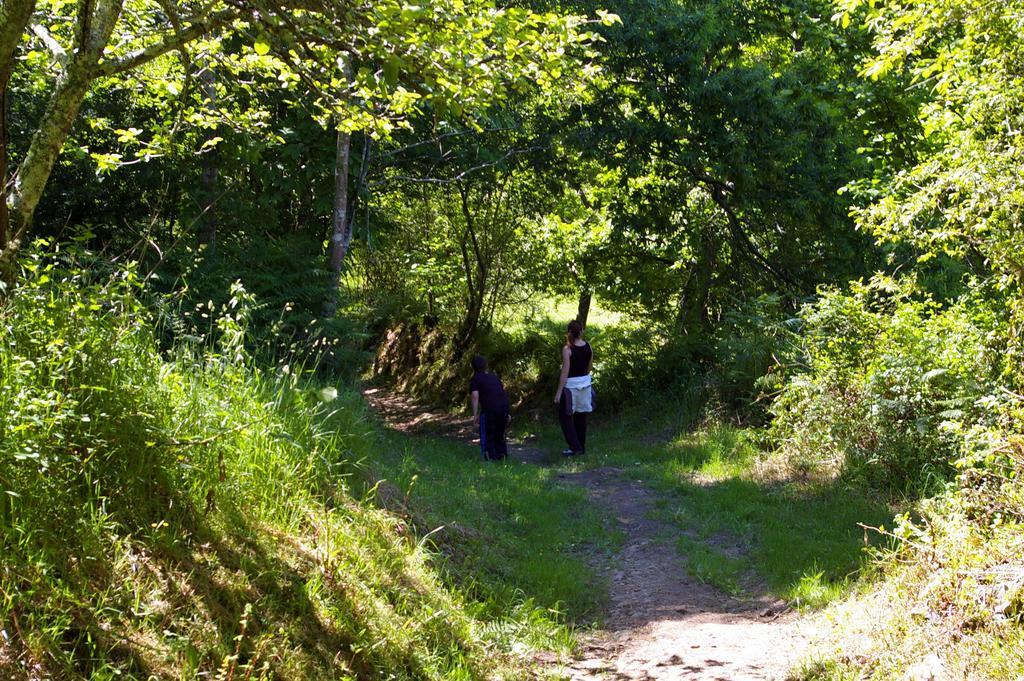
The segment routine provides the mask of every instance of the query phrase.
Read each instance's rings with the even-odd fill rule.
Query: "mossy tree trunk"
[[[9,253],[9,245],[15,240],[8,205],[8,198],[12,180],[8,171],[8,138],[7,134],[8,86],[15,64],[15,54],[35,8],[36,0],[5,0],[0,7],[0,282],[8,286],[14,283],[15,269],[14,255]]]

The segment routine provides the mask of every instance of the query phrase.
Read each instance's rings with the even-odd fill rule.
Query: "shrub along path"
[[[608,679],[619,681],[639,680],[702,679],[713,680],[782,679],[807,649],[809,626],[781,602],[767,595],[738,599],[687,574],[686,558],[677,551],[679,527],[657,518],[658,494],[617,467],[609,466],[581,471],[552,471],[552,484],[581,486],[625,538],[620,549],[614,557],[598,551],[587,557],[592,568],[607,579],[610,594],[602,628],[584,636],[576,660],[564,661],[552,656],[539,658],[554,674],[577,681]],[[468,443],[474,435],[467,418],[434,412],[404,397],[372,389],[365,396],[392,428],[408,433],[445,434]],[[551,463],[551,455],[522,443],[509,446],[512,460],[541,465]],[[747,592],[756,591],[756,584],[745,584]]]

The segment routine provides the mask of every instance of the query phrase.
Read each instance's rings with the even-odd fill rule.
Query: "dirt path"
[[[557,479],[586,488],[592,499],[610,511],[626,536],[624,547],[614,563],[594,566],[610,578],[610,606],[604,629],[585,639],[581,658],[566,666],[566,675],[575,681],[596,679],[635,680],[705,679],[710,680],[783,679],[808,644],[795,614],[784,612],[785,604],[768,599],[738,600],[688,575],[684,561],[672,543],[680,530],[654,518],[656,495],[639,482],[627,479],[618,468],[600,468],[577,473],[561,473]]]
[[[383,417],[390,427],[401,432],[416,435],[427,435],[448,437],[466,443],[479,444],[478,435],[468,415],[459,415],[429,410],[416,402],[404,396],[387,392],[383,390],[371,388],[363,392],[364,396],[375,411]],[[550,457],[543,452],[526,444],[510,440],[508,446],[510,459],[541,465],[546,465],[552,462]],[[513,421],[512,429],[516,430],[517,424]]]
[[[628,479],[619,468],[604,467],[580,472],[557,473],[557,482],[580,486],[613,517],[626,538],[620,554],[610,561],[594,555],[593,567],[608,578],[610,600],[604,628],[584,637],[579,657],[567,663],[548,659],[553,672],[573,681],[623,681],[784,679],[789,669],[798,662],[809,642],[798,615],[785,611],[784,604],[767,598],[737,599],[688,575],[685,560],[673,544],[680,530],[655,516],[657,495],[638,481]],[[367,399],[392,427],[405,432],[448,435],[468,441],[474,435],[467,418],[433,413],[404,398],[375,391],[366,393]],[[548,464],[549,456],[524,444],[510,446],[510,457],[531,463]]]

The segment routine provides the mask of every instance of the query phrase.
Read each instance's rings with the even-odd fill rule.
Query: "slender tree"
[[[70,49],[63,48],[51,35],[44,41],[56,56],[59,69],[48,104],[36,125],[26,152],[12,178],[3,184],[5,212],[0,219],[0,278],[13,283],[16,256],[30,227],[32,218],[53,168],[71,130],[81,105],[94,81],[105,76],[114,76],[137,68],[169,52],[220,29],[241,16],[240,9],[207,6],[198,13],[173,23],[185,27],[176,31],[169,20],[153,33],[135,37],[141,39],[142,46],[124,53],[108,55],[107,51],[124,6],[124,0],[80,0],[77,4],[77,18],[70,37]],[[16,53],[36,4],[25,0],[13,0],[4,4],[2,28],[0,32],[0,76],[4,76],[4,89],[15,64]]]
[[[324,308],[324,317],[332,317],[336,313],[338,292],[342,267],[350,239],[349,199],[348,195],[351,136],[347,131],[338,130],[336,137],[336,156],[334,174],[334,196],[332,212],[331,234],[328,249],[328,267],[332,278]]]

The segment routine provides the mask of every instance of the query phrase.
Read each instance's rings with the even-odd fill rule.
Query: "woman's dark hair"
[[[487,366],[487,362],[486,358],[480,355],[475,355],[471,360],[471,364],[474,371],[478,372],[482,372],[486,370]]]
[[[567,332],[573,340],[577,340],[581,337],[583,329],[582,324],[577,320],[573,320],[568,323],[567,328]]]

